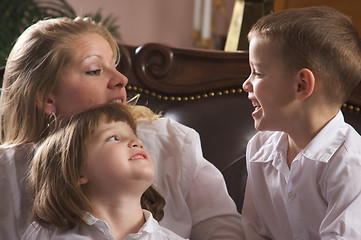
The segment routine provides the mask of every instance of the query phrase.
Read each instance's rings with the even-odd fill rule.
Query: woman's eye
[[[116,136],[112,136],[108,138],[107,141],[117,141],[120,139]]]
[[[98,70],[88,71],[86,73],[87,75],[96,76],[100,75],[100,74],[102,70],[100,69],[96,69]]]

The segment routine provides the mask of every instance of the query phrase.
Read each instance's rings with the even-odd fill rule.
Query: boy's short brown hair
[[[303,68],[309,68],[321,82],[322,88],[327,92],[330,97],[330,101],[338,104],[342,104],[346,101],[353,90],[359,84],[361,77],[361,40],[356,28],[353,24],[350,18],[332,8],[326,7],[309,7],[311,8],[286,9],[264,17],[258,20],[251,30],[248,35],[249,41],[254,37],[262,37],[274,44],[276,51],[279,51],[286,65],[293,71],[297,71]]]

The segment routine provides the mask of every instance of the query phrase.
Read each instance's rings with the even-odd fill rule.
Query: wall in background
[[[122,39],[124,43],[132,45],[140,45],[145,43],[154,42],[162,43],[178,47],[192,47],[193,14],[194,0],[100,0],[67,0],[74,8],[77,14],[82,15],[90,12],[95,13],[99,8],[104,16],[111,14],[118,19],[117,21],[122,35]],[[350,16],[358,28],[361,33],[361,0],[275,0],[274,5],[275,12],[287,8],[294,8],[321,5],[325,5],[333,7]],[[216,31],[219,34],[226,34],[228,30],[222,18],[217,18]],[[235,0],[223,0],[228,18],[231,19],[232,12]]]
[[[74,8],[77,14],[82,16],[90,12],[94,13],[100,8],[102,15],[106,16],[110,14],[117,18],[120,32],[124,43],[134,45],[139,45],[148,42],[154,42],[169,43],[173,45],[186,46],[191,46],[192,13],[193,5],[191,0],[181,1],[169,0],[114,0],[67,0]]]
[[[164,43],[172,46],[183,47],[192,47],[193,12],[194,4],[194,0],[100,0],[68,0],[68,3],[72,5],[78,15],[84,15],[88,13],[95,13],[99,8],[104,16],[111,14],[117,18],[123,42],[132,45],[139,45],[150,42]],[[230,19],[234,3],[234,0],[224,0],[224,4],[227,8],[227,13]],[[221,30],[226,33],[229,29]]]
[[[351,16],[351,19],[358,29],[358,30],[361,35],[361,1],[359,0],[303,0],[275,0],[274,7],[275,11],[278,11],[282,9],[289,8],[297,8],[313,6],[323,6],[321,5],[332,7],[349,16]]]

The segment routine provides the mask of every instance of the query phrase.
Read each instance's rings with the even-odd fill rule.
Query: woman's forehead
[[[81,62],[93,57],[97,57],[103,59],[114,59],[114,53],[110,45],[107,40],[100,35],[96,33],[89,33],[79,37],[70,43],[70,47],[72,51],[72,61]]]

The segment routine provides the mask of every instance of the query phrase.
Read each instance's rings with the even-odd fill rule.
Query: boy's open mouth
[[[260,104],[254,99],[250,99],[252,104],[252,105],[255,109],[252,113],[253,118],[262,108]]]

